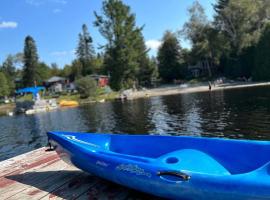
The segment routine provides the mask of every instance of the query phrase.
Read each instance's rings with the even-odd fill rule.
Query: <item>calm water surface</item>
[[[86,132],[117,133],[139,134],[178,135],[185,135],[213,137],[239,138],[265,140],[270,140],[270,87],[259,87],[253,88],[228,90],[212,92],[185,94],[170,96],[156,97],[123,102],[109,102],[101,104],[94,104],[72,109],[59,110],[52,112],[39,114],[30,116],[22,115],[11,117],[0,117],[0,161],[29,151],[38,148],[47,144],[46,131],[56,130]]]

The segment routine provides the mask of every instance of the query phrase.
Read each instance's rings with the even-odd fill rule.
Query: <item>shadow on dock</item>
[[[26,194],[25,195],[34,197],[33,199],[39,198],[48,197],[53,199],[59,197],[65,199],[125,199],[132,200],[161,199],[157,197],[151,196],[119,185],[96,177],[81,171],[67,170],[60,170],[62,171],[27,172],[20,174],[4,176],[8,179],[30,186],[22,192]],[[21,198],[22,197],[22,193],[20,193]]]

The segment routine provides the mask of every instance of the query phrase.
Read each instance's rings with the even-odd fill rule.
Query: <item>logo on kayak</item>
[[[127,172],[140,176],[146,176],[150,178],[151,177],[151,173],[145,172],[145,170],[141,168],[137,165],[127,164],[120,164],[122,165],[118,165],[116,168],[116,170],[120,171],[124,171]]]

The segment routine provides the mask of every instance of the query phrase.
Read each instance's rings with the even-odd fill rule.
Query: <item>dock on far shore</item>
[[[1,162],[0,163],[0,194],[1,200],[8,199],[13,200],[21,199],[26,200],[31,199],[77,199],[81,200],[86,199],[100,199],[104,200],[109,199],[126,199],[130,200],[149,199],[158,199],[157,197],[153,197],[127,188],[105,180],[84,172],[63,162],[54,151],[46,151],[47,148],[41,148]]]

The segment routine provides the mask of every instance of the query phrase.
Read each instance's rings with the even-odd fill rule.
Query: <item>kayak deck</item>
[[[146,194],[135,191],[96,177],[86,173],[78,169],[63,162],[54,151],[48,152],[44,147],[31,152],[0,162],[0,193],[1,199],[71,199],[130,199],[128,200],[137,199],[135,200],[143,199],[159,199],[156,197],[152,197]]]

